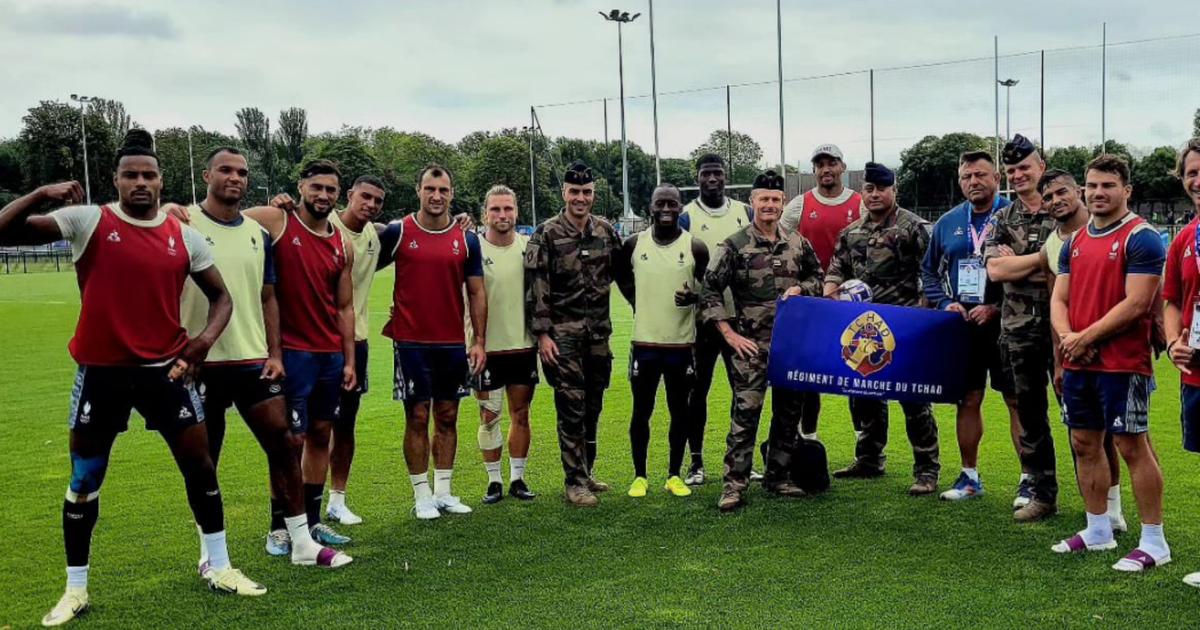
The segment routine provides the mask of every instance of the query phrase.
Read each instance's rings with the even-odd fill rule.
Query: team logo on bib
[[[1108,255],[1108,260],[1116,260],[1118,256],[1118,252],[1120,247],[1120,242],[1114,241]]]
[[[298,236],[292,239],[292,244],[297,247],[301,246],[301,241]]]
[[[176,244],[174,237],[170,236],[167,243],[168,249],[168,255],[172,256],[176,256],[176,250],[175,246]]]
[[[867,311],[854,320],[841,334],[842,358],[846,365],[862,376],[869,376],[883,369],[891,363],[895,349],[895,337],[887,324],[880,315],[873,311]]]
[[[121,238],[117,230],[113,229],[110,233],[106,239],[111,242],[117,243],[121,242]]]
[[[453,255],[458,256],[460,252],[459,240],[456,239],[452,241]]]

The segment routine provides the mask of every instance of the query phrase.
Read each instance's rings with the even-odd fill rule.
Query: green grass
[[[545,387],[535,397],[529,480],[541,496],[530,505],[508,500],[466,516],[419,523],[408,514],[413,501],[400,451],[401,409],[390,400],[391,357],[383,338],[375,336],[371,365],[373,390],[364,401],[349,501],[366,523],[349,529],[355,563],[339,573],[293,567],[261,549],[267,522],[265,458],[234,415],[220,472],[233,560],[272,590],[259,600],[213,595],[195,577],[197,541],[180,479],[159,436],[141,428],[139,419],[116,444],[94,539],[90,590],[95,606],[78,627],[298,627],[415,625],[444,627],[787,626],[855,628],[1194,627],[1198,593],[1179,582],[1184,573],[1200,568],[1200,482],[1196,461],[1181,451],[1176,372],[1160,363],[1151,421],[1166,477],[1166,532],[1177,562],[1140,577],[1110,570],[1119,552],[1061,558],[1048,546],[1082,527],[1083,519],[1061,424],[1054,423],[1063,490],[1060,516],[1042,524],[1016,526],[1009,507],[1018,472],[1001,403],[989,393],[981,467],[989,492],[983,499],[956,505],[905,496],[911,461],[898,408],[893,404],[889,475],[878,481],[836,483],[827,495],[803,500],[777,500],[753,490],[749,507],[736,515],[717,514],[718,483],[710,483],[687,500],[668,497],[660,489],[666,462],[666,414],[661,398],[653,427],[651,496],[639,501],[623,496],[632,476],[627,433],[630,400],[625,374],[629,309],[615,305],[614,378],[601,424],[599,477],[615,485],[594,511],[563,506],[552,397]],[[31,626],[57,600],[64,583],[59,507],[68,478],[65,417],[74,367],[65,349],[79,309],[73,274],[0,275],[0,450],[3,454],[0,625]],[[462,412],[455,491],[476,507],[486,481],[475,444],[476,409],[469,403]],[[826,396],[820,431],[835,467],[851,460],[854,439],[844,401]],[[728,390],[720,372],[712,398],[706,452],[710,473],[719,473],[727,425]],[[959,465],[950,406],[937,409],[942,438],[943,488],[951,482]],[[1137,544],[1137,514],[1126,475],[1123,495],[1132,531],[1121,538],[1120,554]],[[376,324],[386,315],[391,275],[378,277],[372,303]]]

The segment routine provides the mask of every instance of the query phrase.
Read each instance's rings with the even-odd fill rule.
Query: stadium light
[[[1006,88],[1006,140],[1011,140],[1011,88],[1015,86],[1019,83],[1019,80],[1010,78],[1003,80],[998,80],[998,84]]]
[[[631,15],[618,9],[612,9],[609,13],[599,12],[602,17],[607,21],[616,23],[618,28],[618,48],[620,95],[621,139],[622,163],[623,218],[637,218],[631,208],[629,197],[628,168],[626,131],[625,101],[623,70],[623,35],[622,26],[637,19],[642,14],[638,13]]]
[[[86,203],[91,205],[90,188],[90,179],[88,165],[88,159],[86,138],[85,117],[85,108],[86,104],[96,100],[96,97],[92,97],[75,94],[70,95],[71,100],[79,103],[80,111],[81,135],[83,154]]]

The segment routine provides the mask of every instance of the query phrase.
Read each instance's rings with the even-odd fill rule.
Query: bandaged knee
[[[502,396],[500,391],[489,392],[487,400],[479,400],[482,413],[482,421],[478,431],[478,442],[481,450],[493,450],[501,447],[503,443],[503,437],[500,425],[500,419]]]
[[[498,417],[502,412],[503,390],[499,389],[487,392],[486,391],[487,399],[476,399],[479,404],[481,411],[485,413],[485,417],[489,414]]]

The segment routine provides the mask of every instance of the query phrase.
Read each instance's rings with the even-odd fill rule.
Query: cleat
[[[41,621],[42,625],[46,627],[58,626],[72,620],[86,612],[90,606],[89,598],[86,588],[77,588],[68,587],[63,595],[51,611],[44,616]]]
[[[447,495],[448,496],[435,497],[437,508],[441,511],[453,514],[468,514],[473,511],[470,507],[461,502],[460,497]]]
[[[648,490],[648,480],[643,477],[636,477],[632,483],[628,491],[628,496],[636,498],[645,497]]]
[[[956,480],[952,488],[942,493],[939,497],[943,500],[952,501],[958,501],[965,500],[982,496],[984,493],[983,485],[981,480],[973,480],[963,471]]]
[[[249,579],[241,571],[230,567],[218,571],[208,568],[203,577],[208,583],[210,589],[219,592],[248,596],[260,596],[268,592],[264,586]]]
[[[1110,513],[1109,517],[1112,529],[1116,533],[1124,533],[1128,531],[1128,526],[1124,517],[1121,513],[1114,515]]]
[[[502,482],[490,482],[488,486],[482,501],[483,503],[488,505],[497,503],[502,500],[504,495]]]
[[[610,488],[609,484],[597,480],[591,477],[586,480],[586,484],[589,490],[594,494],[607,492]]]
[[[789,481],[784,481],[768,484],[764,484],[764,489],[768,492],[775,495],[783,497],[803,497],[807,494],[802,488]]]
[[[524,501],[529,501],[534,499],[537,495],[530,490],[524,480],[525,479],[516,479],[511,482],[509,488],[509,495],[517,499]]]
[[[286,529],[278,529],[270,532],[267,537],[266,544],[266,552],[272,556],[280,556],[289,555],[292,547],[290,537]]]
[[[1037,499],[1033,499],[1028,504],[1014,512],[1014,520],[1021,523],[1034,522],[1054,516],[1057,512],[1057,504],[1044,501]]]
[[[1022,478],[1019,483],[1016,496],[1013,502],[1013,509],[1017,510],[1024,507],[1030,503],[1034,496],[1032,480],[1029,478]]]
[[[908,492],[910,496],[922,496],[935,493],[937,488],[937,481],[936,477],[928,476],[919,476],[913,483]]]
[[[339,534],[328,525],[324,523],[316,523],[310,530],[313,540],[321,545],[341,545],[351,542],[351,538],[347,536]]]
[[[362,523],[362,518],[352,512],[345,504],[338,506],[331,506],[327,509],[326,516],[329,520],[334,521],[342,525],[356,525]]]
[[[417,519],[424,520],[430,520],[440,518],[440,512],[438,509],[437,501],[432,497],[417,499],[412,510]]]
[[[688,486],[679,476],[675,475],[668,478],[663,488],[668,492],[677,497],[684,497],[689,496],[693,493]]]
[[[742,492],[731,488],[725,488],[717,504],[719,511],[727,513],[732,512],[746,505]]]
[[[327,547],[319,547],[318,551],[313,558],[300,559],[293,557],[292,564],[299,566],[316,566],[333,569],[342,567],[351,563],[354,559],[343,552]]]
[[[565,496],[567,501],[571,504],[577,507],[596,507],[599,503],[598,499],[592,491],[586,486],[567,486],[565,490]]]
[[[705,470],[703,466],[694,466],[690,469],[685,481],[686,485],[691,486],[699,486],[704,484],[706,480]]]
[[[883,469],[867,466],[856,460],[851,464],[842,469],[833,472],[832,477],[840,479],[868,479],[881,477],[884,473]]]

